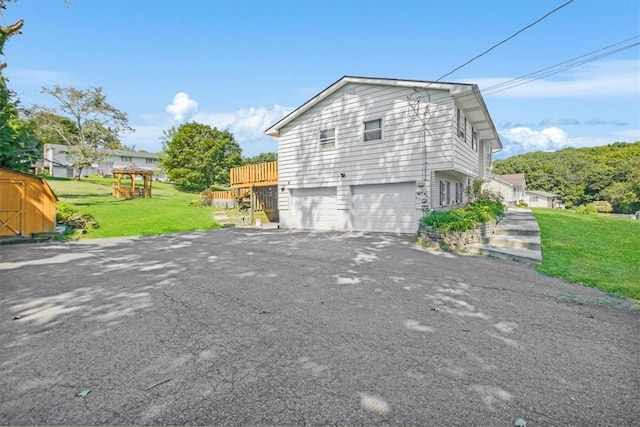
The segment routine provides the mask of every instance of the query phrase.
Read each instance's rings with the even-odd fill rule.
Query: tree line
[[[615,213],[631,213],[640,210],[640,140],[634,143],[620,142],[598,147],[568,148],[553,152],[534,152],[518,155],[507,159],[493,161],[493,173],[498,174],[524,173],[528,189],[546,191],[560,195],[567,207],[576,207],[598,201],[609,201]]]

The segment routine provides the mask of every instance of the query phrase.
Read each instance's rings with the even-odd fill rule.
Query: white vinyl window
[[[335,128],[320,130],[320,145],[321,149],[332,149],[336,147],[336,135]]]
[[[129,156],[121,156],[121,161],[124,162],[132,162],[132,158]]]
[[[455,203],[462,203],[463,201],[463,184],[461,183],[456,183],[455,186]]]
[[[365,142],[369,141],[380,140],[382,139],[382,119],[377,119],[364,122],[364,140]]]
[[[443,180],[439,182],[440,190],[440,198],[439,203],[441,206],[445,206],[451,204],[451,186],[449,181],[445,181]]]
[[[472,149],[476,151],[477,153],[478,147],[478,138],[477,131],[472,126],[472,132],[471,145]]]
[[[457,117],[456,118],[456,128],[458,136],[464,139],[465,135],[465,132],[463,126],[463,117],[461,112],[459,108],[456,108]],[[466,116],[464,119],[465,121],[464,125],[466,126]]]

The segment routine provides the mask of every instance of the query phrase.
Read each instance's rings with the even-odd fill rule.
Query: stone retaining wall
[[[465,252],[469,250],[471,245],[481,243],[482,237],[492,235],[495,229],[496,221],[490,221],[478,224],[476,228],[462,232],[448,232],[442,233],[429,226],[422,225],[417,238],[418,243],[426,247],[441,249],[449,251],[456,251]]]

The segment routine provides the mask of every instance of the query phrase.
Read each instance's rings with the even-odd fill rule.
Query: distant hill
[[[631,213],[640,209],[640,140],[634,143],[618,142],[606,146],[577,148],[568,148],[553,152],[534,152],[494,161],[493,166],[493,173],[498,174],[525,173],[528,189],[547,191],[561,195],[564,202],[568,207],[577,206],[600,200],[610,201],[616,213]]]

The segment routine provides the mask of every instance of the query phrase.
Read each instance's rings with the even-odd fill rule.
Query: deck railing
[[[241,194],[236,190],[232,190],[230,191],[212,191],[204,192],[200,193],[201,198],[204,198],[216,200],[225,200],[236,199]]]
[[[278,166],[277,161],[274,161],[232,168],[230,171],[230,183],[232,188],[256,187],[278,185]]]

